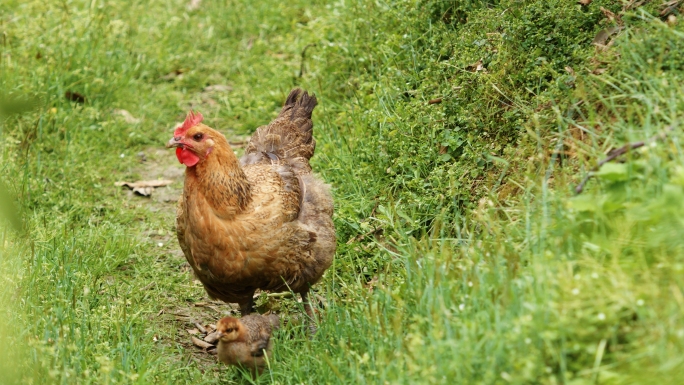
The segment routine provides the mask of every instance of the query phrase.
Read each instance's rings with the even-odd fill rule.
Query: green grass
[[[595,0],[587,7],[563,0],[439,1],[259,2],[205,0],[193,11],[184,2],[66,1],[62,2],[6,1],[0,4],[0,83],[4,95],[25,95],[42,100],[34,111],[0,117],[1,178],[22,208],[26,234],[2,229],[0,272],[0,372],[4,383],[250,383],[248,375],[216,365],[188,345],[187,325],[173,313],[194,312],[194,304],[207,300],[203,288],[190,278],[173,236],[174,202],[130,196],[113,182],[160,176],[177,165],[171,153],[160,152],[173,127],[191,107],[202,111],[208,123],[234,138],[242,138],[274,117],[290,88],[297,85],[316,93],[321,101],[314,115],[318,145],[313,168],[334,187],[339,245],[335,263],[315,290],[325,301],[318,334],[311,342],[296,321],[277,334],[271,369],[258,383],[593,384],[677,383],[684,375],[684,159],[681,140],[684,105],[684,28],[681,20],[668,24],[659,20],[660,1],[633,8],[618,0]],[[601,168],[580,196],[572,190],[608,151],[667,131],[667,136]],[[600,31],[620,25],[607,50],[591,45]],[[289,319],[301,312],[293,300],[285,299],[280,310]],[[66,91],[85,95],[85,104],[66,100]],[[140,121],[130,123],[113,110],[125,109]],[[229,85],[230,91],[204,92],[208,85]],[[154,194],[177,193],[181,181]],[[260,306],[279,306],[262,296]],[[611,21],[600,7],[619,15]]]

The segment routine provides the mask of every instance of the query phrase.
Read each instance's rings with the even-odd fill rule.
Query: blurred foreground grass
[[[58,3],[8,1],[0,5],[2,41],[0,85],[10,95],[33,95],[44,102],[37,111],[2,119],[2,177],[23,208],[27,238],[3,230],[2,257],[3,351],[2,361],[20,383],[245,383],[249,378],[193,356],[181,323],[163,315],[206,299],[202,288],[188,278],[173,235],[174,204],[129,197],[112,183],[148,176],[137,153],[155,154],[190,107],[200,110],[211,124],[237,139],[273,117],[291,87],[298,85],[316,93],[321,102],[314,116],[318,146],[313,166],[335,188],[339,250],[336,262],[316,291],[326,302],[318,335],[310,342],[296,325],[277,335],[272,370],[259,383],[482,383],[599,384],[678,383],[684,376],[684,168],[681,144],[684,32],[676,6],[670,11],[653,1],[643,6],[617,0],[596,0],[585,6],[566,1],[464,1],[244,2],[202,2],[195,9],[185,2],[70,1]],[[573,197],[572,188],[612,149],[667,132],[663,139],[631,152],[598,170],[583,194]],[[286,300],[285,314],[296,305]]]

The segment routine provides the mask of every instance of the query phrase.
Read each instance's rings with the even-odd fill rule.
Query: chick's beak
[[[180,136],[176,137],[174,137],[170,140],[167,142],[166,147],[168,148],[177,147],[181,147],[184,145],[181,140],[182,140],[182,137]]]
[[[220,338],[225,335],[224,334],[224,333],[219,331],[218,333],[217,331],[217,337]]]

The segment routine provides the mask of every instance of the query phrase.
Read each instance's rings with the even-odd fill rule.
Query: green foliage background
[[[563,0],[442,0],[275,2],[203,1],[193,10],[186,1],[9,1],[0,4],[0,82],[4,95],[41,100],[37,109],[0,118],[1,178],[22,209],[27,234],[2,231],[0,368],[5,383],[243,383],[252,381],[240,372],[197,359],[178,336],[180,324],[158,316],[160,310],[186,307],[206,298],[201,286],[189,281],[173,241],[161,248],[148,240],[151,233],[173,238],[174,204],[159,211],[113,187],[115,181],[141,177],[136,153],[163,146],[173,126],[192,107],[200,109],[209,123],[232,137],[242,137],[274,117],[291,86],[301,86],[316,93],[321,103],[315,112],[317,147],[313,168],[334,187],[339,248],[335,263],[316,290],[326,301],[317,336],[310,342],[301,326],[289,325],[278,335],[271,369],[259,383],[592,384],[677,383],[684,375],[684,165],[681,140],[684,33],[677,5],[668,21],[660,1],[595,0],[586,6]],[[661,136],[594,172],[594,167],[611,149]],[[204,87],[218,84],[232,88],[208,101]],[[589,171],[594,175],[583,194],[574,196],[573,189]],[[130,124],[112,111],[123,108],[142,120]],[[283,300],[286,318],[300,313],[294,300]],[[85,96],[85,104],[67,100],[66,91]]]

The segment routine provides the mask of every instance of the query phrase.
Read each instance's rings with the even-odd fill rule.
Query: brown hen
[[[253,304],[253,295],[257,289],[274,292],[291,290],[301,294],[307,315],[313,320],[313,314],[308,297],[309,288],[318,281],[332,262],[336,247],[335,229],[332,221],[333,203],[328,186],[312,174],[309,160],[314,152],[312,112],[317,103],[315,96],[294,88],[290,93],[279,115],[269,125],[258,128],[247,145],[245,153],[239,162],[224,135],[201,123],[203,116],[191,112],[182,126],[177,129],[167,146],[175,147],[178,160],[187,166],[183,193],[179,202],[177,216],[177,234],[180,246],[192,268],[210,296],[231,303],[238,303],[243,315],[249,314]]]
[[[272,331],[278,329],[280,325],[278,315],[272,314],[267,316],[261,315],[249,315],[241,318],[225,317],[217,322],[217,330],[219,338],[217,353],[220,361],[228,365],[241,366],[250,370],[253,375],[262,373],[265,367],[272,348],[271,337]]]

